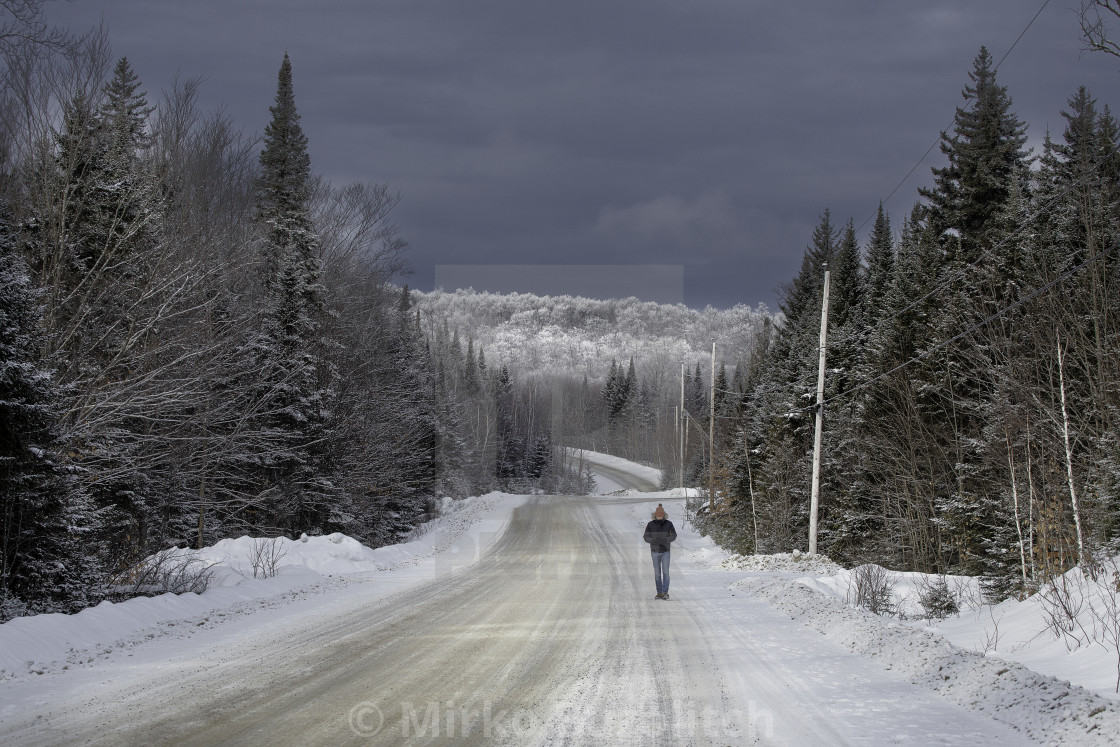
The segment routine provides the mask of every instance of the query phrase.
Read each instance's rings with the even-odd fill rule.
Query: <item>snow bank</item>
[[[276,606],[312,595],[343,589],[358,580],[376,583],[383,573],[393,572],[393,592],[400,589],[402,571],[414,571],[408,579],[417,583],[432,579],[437,556],[455,554],[455,566],[462,567],[478,559],[485,547],[503,532],[513,510],[526,498],[494,492],[485,496],[444,502],[445,514],[419,528],[410,542],[372,549],[347,536],[338,534],[293,540],[279,537],[275,545],[275,577],[253,578],[252,555],[256,539],[247,537],[223,540],[205,549],[176,551],[179,555],[195,557],[211,568],[211,585],[205,592],[139,597],[116,603],[105,602],[72,615],[44,614],[14,619],[0,625],[0,679],[91,663],[117,649],[128,648],[182,626],[208,627],[267,606]],[[433,564],[433,569],[420,569],[421,564]]]
[[[920,601],[922,595],[940,577],[921,573],[883,571],[891,586],[890,606],[899,619],[910,626],[935,630],[957,646],[982,654],[1020,663],[1035,671],[1066,680],[1112,700],[1117,700],[1118,654],[1115,648],[1102,634],[1100,621],[1094,621],[1090,612],[1089,599],[1101,610],[1115,580],[1106,572],[1094,580],[1085,578],[1076,567],[1058,579],[1058,587],[1071,596],[1069,605],[1078,612],[1068,623],[1068,634],[1057,634],[1048,624],[1047,591],[1022,600],[1009,599],[997,605],[984,605],[978,578],[958,576],[941,577],[960,611],[943,619],[930,619]],[[828,575],[798,579],[801,584],[841,602],[851,602],[854,598],[853,570],[842,569]],[[756,570],[743,565],[743,570]]]
[[[824,555],[811,555],[795,550],[790,553],[781,553],[765,555],[745,555],[733,554],[713,564],[712,568],[718,570],[805,574],[837,574],[842,572],[842,568]]]
[[[221,577],[219,585],[237,585],[256,575],[253,565],[254,550],[262,544],[275,542],[274,554],[277,569],[292,566],[304,567],[324,576],[391,570],[416,564],[422,560],[451,547],[479,518],[481,513],[492,510],[497,502],[511,497],[501,493],[491,493],[486,496],[461,500],[443,499],[438,517],[418,527],[413,533],[414,540],[373,549],[342,533],[309,537],[305,535],[296,540],[283,537],[267,540],[245,536],[224,540],[201,550],[183,550],[179,553],[216,567]]]
[[[911,572],[901,572],[881,569],[890,586],[890,606],[900,619],[925,620],[928,616],[921,602],[921,598],[931,585],[943,579],[949,592],[956,601],[960,610],[965,612],[979,610],[982,606],[982,596],[977,578],[961,576],[940,576]],[[836,570],[827,577],[807,579],[801,579],[801,583],[815,590],[842,601],[849,602],[853,600],[856,583],[855,569],[843,569],[836,565]]]
[[[1021,665],[991,658],[957,647],[932,630],[914,628],[847,605],[833,597],[815,591],[792,579],[761,576],[744,579],[731,586],[766,599],[772,606],[852,652],[877,659],[884,668],[905,673],[914,684],[934,690],[949,700],[1014,727],[1032,739],[1048,744],[1113,745],[1120,731],[1120,709],[1117,704],[1075,685],[1037,673]]]
[[[937,630],[956,644],[1022,663],[1035,670],[1066,679],[1115,700],[1120,700],[1116,690],[1120,663],[1115,645],[1104,633],[1101,620],[1093,620],[1090,604],[1104,614],[1110,594],[1114,605],[1120,592],[1111,570],[1098,576],[1095,580],[1085,577],[1079,568],[1073,568],[1057,580],[1057,590],[1064,594],[1074,615],[1067,619],[1066,634],[1057,634],[1047,622],[1052,607],[1046,602],[1056,591],[1044,585],[1043,591],[1024,600],[1009,599],[997,605],[979,609],[972,613],[949,618],[937,624]],[[1116,634],[1120,620],[1112,619],[1108,622]]]

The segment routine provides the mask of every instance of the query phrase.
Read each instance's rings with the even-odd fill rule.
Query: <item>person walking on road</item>
[[[653,519],[647,524],[644,534],[644,539],[650,546],[654,570],[656,588],[657,592],[655,598],[665,600],[669,598],[669,583],[670,545],[677,537],[674,525],[669,521],[662,505],[659,503],[653,514]]]

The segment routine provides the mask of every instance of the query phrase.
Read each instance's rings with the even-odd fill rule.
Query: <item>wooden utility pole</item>
[[[687,424],[685,411],[684,407],[685,403],[685,364],[683,361],[681,365],[680,407],[679,440],[680,455],[679,480],[683,497],[684,485],[685,453],[685,443],[687,431]]]
[[[746,463],[748,475],[748,484],[752,515],[754,547],[752,554],[759,554],[758,535],[758,526],[755,499],[753,488],[753,477],[751,472],[750,455],[750,443],[746,433],[744,433],[744,444]]]
[[[819,501],[819,488],[822,438],[824,389],[826,357],[826,342],[828,317],[830,273],[825,263],[825,268],[822,307],[822,316],[819,340],[819,358],[816,413],[811,493],[809,548],[809,555],[815,555],[817,551],[817,532]]]
[[[710,417],[708,461],[709,461],[709,504],[710,514],[714,514],[714,433],[715,411],[715,368],[716,346],[713,338],[712,347],[711,369],[710,386]]]

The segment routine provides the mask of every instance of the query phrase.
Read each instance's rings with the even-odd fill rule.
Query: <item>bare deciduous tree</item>
[[[1120,3],[1116,0],[1082,0],[1078,15],[1085,48],[1092,51],[1098,51],[1120,57],[1120,42],[1116,41],[1115,37],[1111,37],[1110,24],[1120,21]]]

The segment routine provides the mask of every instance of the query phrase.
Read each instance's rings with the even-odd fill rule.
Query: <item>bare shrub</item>
[[[286,555],[287,550],[282,547],[281,538],[258,538],[253,540],[249,552],[249,560],[252,567],[254,578],[271,578],[276,576],[280,560]]]
[[[1078,568],[1069,572],[1052,577],[1041,589],[1039,593],[1046,628],[1057,638],[1061,638],[1065,643],[1068,651],[1072,651],[1093,641],[1093,635],[1083,627],[1081,615],[1086,608],[1086,589],[1084,576]]]
[[[960,610],[965,611],[973,611],[980,613],[986,605],[983,594],[978,584],[970,583],[968,579],[954,578],[951,584],[954,593]]]
[[[866,564],[852,569],[847,596],[847,602],[864,608],[877,615],[893,616],[897,611],[893,601],[894,582],[885,568],[872,564]]]
[[[165,593],[202,593],[207,589],[213,572],[213,564],[208,564],[192,553],[171,548],[159,552],[135,564],[116,576],[112,581],[110,596],[122,599],[138,596],[152,596]]]
[[[1001,636],[999,625],[1002,619],[1002,614],[999,619],[996,619],[993,607],[989,607],[988,610],[992,625],[990,629],[986,627],[984,631],[984,637],[982,642],[983,650],[985,654],[998,651],[999,641]]]

